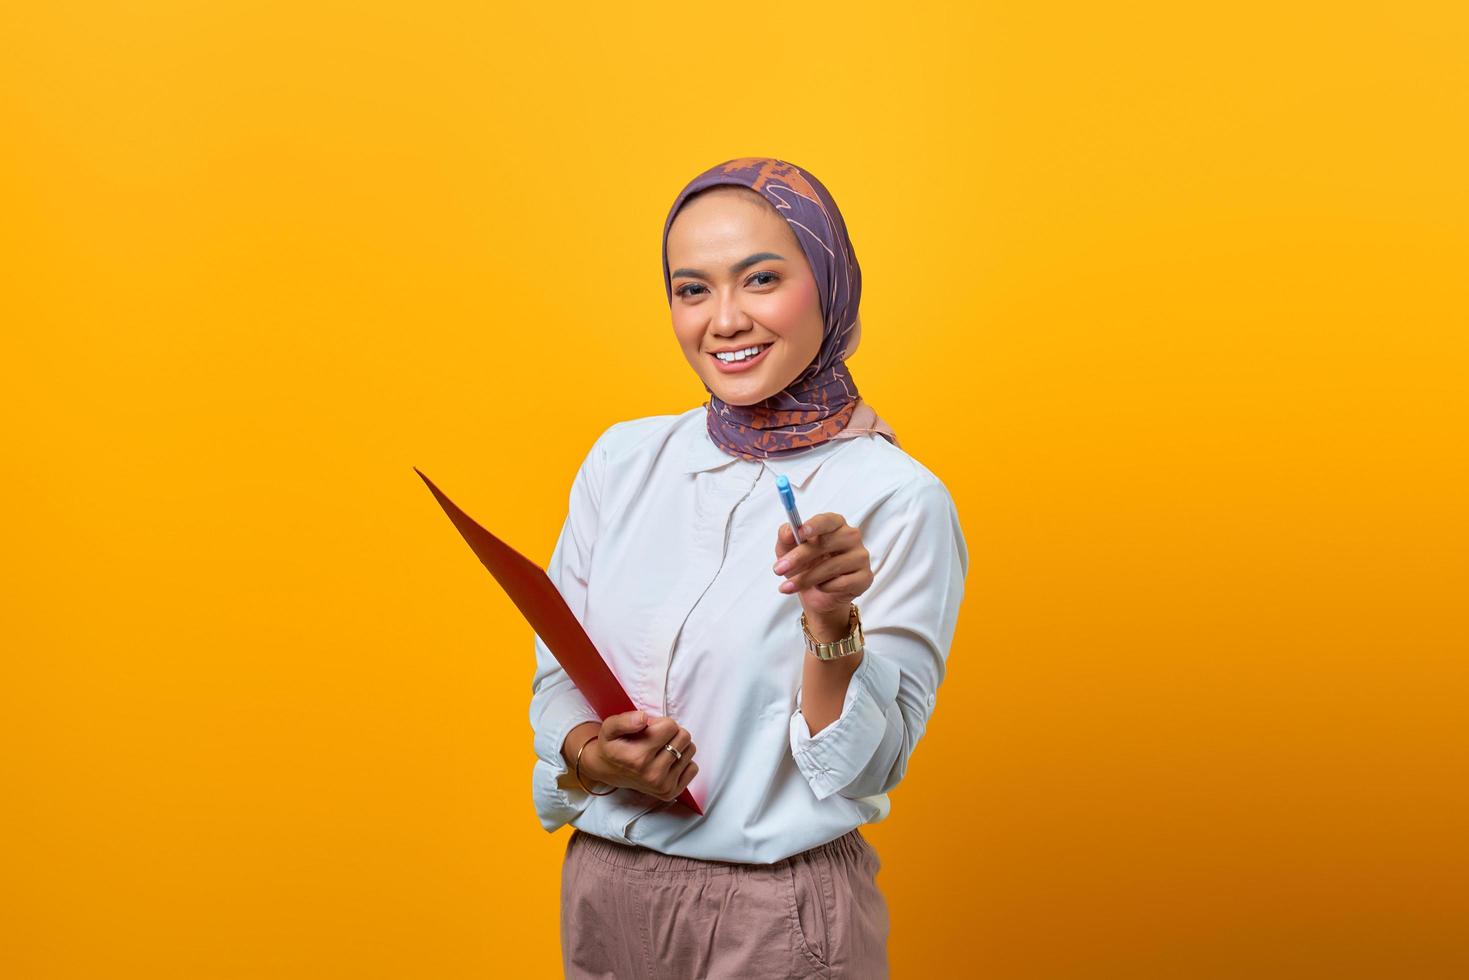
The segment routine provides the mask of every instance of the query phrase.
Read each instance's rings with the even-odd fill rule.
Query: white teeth
[[[735,362],[742,361],[760,352],[766,345],[759,345],[739,351],[728,353],[721,352],[714,355],[721,360],[727,362]]]

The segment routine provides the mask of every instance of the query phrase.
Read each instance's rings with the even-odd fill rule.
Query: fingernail
[[[811,528],[807,525],[802,525],[800,529],[802,536],[809,536],[811,533]]]
[[[785,581],[779,586],[779,590],[784,593],[789,593],[794,591],[795,587],[794,583],[790,581]]]
[[[790,564],[788,560],[782,559],[775,564],[774,569],[775,573],[784,573],[789,568]]]

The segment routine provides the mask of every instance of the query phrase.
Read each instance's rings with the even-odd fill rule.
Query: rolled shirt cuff
[[[896,665],[868,646],[862,653],[863,660],[849,679],[841,713],[836,719],[813,736],[801,711],[803,689],[798,690],[795,709],[790,718],[790,742],[794,760],[813,790],[818,800],[825,799],[854,782],[871,761],[887,734],[889,707],[896,703],[900,674]]]

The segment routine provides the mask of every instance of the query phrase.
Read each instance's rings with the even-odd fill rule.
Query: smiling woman
[[[737,454],[760,457],[871,432],[897,443],[896,435],[862,399],[845,361],[855,353],[860,340],[861,271],[839,210],[821,182],[795,165],[771,158],[742,158],[712,168],[690,182],[678,196],[664,225],[663,266],[674,329],[682,350],[710,394],[710,436],[718,445]],[[719,360],[717,353],[768,345],[746,368]]]
[[[757,192],[742,186],[717,185],[690,198],[675,217],[667,237],[668,261],[675,267],[671,275],[673,328],[686,358],[711,392],[727,404],[747,406],[761,402],[787,387],[815,359],[824,332],[815,279],[790,228]]]
[[[664,224],[664,279],[675,337],[710,399],[687,412],[614,422],[597,438],[573,482],[567,519],[546,570],[638,708],[603,720],[589,707],[539,637],[530,716],[535,735],[534,801],[545,830],[574,825],[563,862],[561,904],[563,968],[567,978],[664,975],[684,977],[885,976],[888,910],[876,881],[879,859],[858,828],[882,820],[935,704],[967,574],[968,554],[952,499],[938,478],[899,447],[895,434],[862,400],[845,359],[857,348],[861,276],[842,217],[822,184],[798,167],[771,157],[730,160],[696,177],[678,194]],[[778,476],[800,497],[806,518],[797,541],[775,487]],[[703,815],[674,801],[687,788]]]

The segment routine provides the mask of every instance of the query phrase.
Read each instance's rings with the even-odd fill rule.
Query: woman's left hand
[[[849,526],[840,514],[822,513],[807,520],[802,526],[803,543],[797,544],[789,522],[780,524],[776,545],[776,573],[787,578],[779,587],[783,593],[797,593],[810,621],[825,624],[838,619],[841,632],[845,633],[849,607],[854,599],[868,589],[873,581],[869,552],[863,545],[860,528]]]

